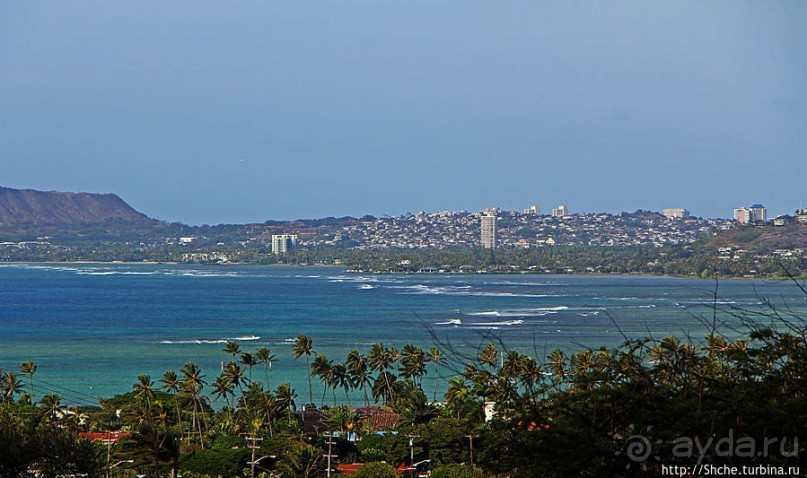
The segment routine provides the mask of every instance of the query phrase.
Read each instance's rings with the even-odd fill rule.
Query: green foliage
[[[46,420],[38,421],[43,412],[30,405],[6,404],[0,406],[0,477],[25,477],[25,471],[35,463],[44,476],[59,476],[81,474],[97,477],[103,467],[105,455],[104,450],[90,442],[78,439],[73,430],[63,424]]]
[[[243,476],[242,472],[250,456],[250,451],[245,449],[227,450],[218,450],[207,449],[203,450],[197,450],[187,453],[183,453],[180,459],[180,470],[183,472],[190,472],[196,474],[202,474],[214,477],[219,476],[234,477]]]
[[[461,464],[453,463],[451,464],[440,465],[433,468],[430,475],[431,478],[485,478],[486,474],[478,467]]]
[[[417,428],[416,434],[421,435],[424,443],[428,445],[428,455],[433,463],[457,463],[467,461],[468,457],[468,449],[467,440],[464,436],[463,422],[455,418],[438,417],[431,420],[422,426]]]
[[[269,455],[280,456],[296,447],[300,438],[299,435],[281,434],[276,434],[271,437],[264,437],[264,439],[261,443],[260,453],[264,456]]]
[[[369,447],[362,450],[360,454],[360,458],[362,462],[383,461],[386,457],[386,452],[380,448]]]
[[[352,478],[398,478],[395,468],[386,463],[380,462],[372,462],[364,465],[356,472],[351,475]]]
[[[213,443],[212,449],[217,450],[228,450],[236,448],[246,448],[247,442],[244,438],[236,436],[231,436],[223,435],[216,438]]]
[[[282,476],[290,478],[308,478],[318,475],[324,468],[322,450],[314,446],[300,443],[285,452],[281,457],[277,467]]]
[[[479,462],[491,471],[510,474],[514,477],[621,476],[628,465],[634,464],[625,454],[627,438],[638,434],[654,445],[653,452],[662,463],[684,465],[698,459],[697,453],[683,457],[673,453],[674,442],[681,436],[704,441],[711,437],[747,437],[761,444],[768,437],[798,437],[807,435],[807,376],[803,372],[803,364],[807,363],[807,350],[803,328],[794,333],[758,329],[750,334],[751,342],[708,336],[702,344],[687,343],[673,337],[657,341],[632,341],[617,349],[585,350],[568,357],[551,355],[548,365],[553,374],[550,383],[536,384],[545,387],[542,399],[534,400],[527,394],[511,391],[508,401],[499,401],[500,419],[484,430],[477,443]],[[756,456],[731,456],[727,458],[708,450],[709,463],[741,465],[771,464],[790,465],[794,463],[783,454],[770,455],[763,460]],[[485,378],[485,393],[504,396],[496,376],[504,373],[508,364],[491,378]]]
[[[378,459],[380,453],[383,459],[379,461],[385,461],[391,463],[399,463],[409,458],[410,452],[408,438],[400,434],[396,435],[390,433],[382,435],[371,434],[361,439],[357,446],[363,461],[371,458]],[[369,456],[365,457],[365,450],[372,449],[369,453]],[[421,449],[416,447],[417,450]]]
[[[760,235],[759,228],[751,227],[736,236],[736,240],[741,243],[749,243],[757,239]]]

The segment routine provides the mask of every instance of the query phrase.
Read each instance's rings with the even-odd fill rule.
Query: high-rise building
[[[767,221],[767,209],[763,205],[759,204],[755,204],[749,207],[750,212],[751,210],[751,221],[756,222],[763,221]]]
[[[487,210],[481,215],[481,244],[483,248],[495,249],[496,245],[496,223],[497,217],[495,213]]]
[[[662,210],[662,214],[668,218],[673,219],[679,219],[686,218],[690,216],[690,212],[686,209],[682,208],[670,208]]]
[[[754,222],[762,222],[767,221],[767,210],[762,204],[755,204],[749,207],[745,207],[734,209],[734,219],[742,224],[746,224]]]
[[[275,254],[282,254],[294,249],[296,245],[297,241],[297,235],[291,234],[282,234],[278,235],[272,235],[272,252]]]
[[[524,214],[540,215],[540,208],[536,205],[532,205],[524,210]]]
[[[751,220],[751,214],[748,208],[742,207],[744,208],[735,208],[733,214],[734,220],[735,220],[742,224],[748,224]]]
[[[796,221],[799,223],[803,224],[807,224],[807,208],[801,208],[803,209],[798,209],[796,212]]]
[[[563,205],[559,205],[557,208],[553,208],[552,211],[552,216],[555,217],[560,217],[567,216],[568,214],[568,210],[567,206]]]

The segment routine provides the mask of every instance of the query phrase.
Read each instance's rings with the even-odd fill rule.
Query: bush
[[[431,478],[484,478],[485,475],[482,470],[474,466],[458,464],[449,464],[435,467],[430,474]]]
[[[246,440],[240,437],[223,435],[216,438],[213,444],[212,448],[215,450],[228,450],[236,448],[246,448],[247,442]]]
[[[361,461],[366,462],[382,461],[385,457],[386,453],[382,450],[378,448],[371,448],[365,448],[361,453]]]
[[[383,435],[371,434],[359,441],[357,445],[358,450],[363,460],[368,461],[385,461],[391,463],[396,463],[408,459],[410,453],[408,440],[405,436],[389,434]],[[418,454],[419,450],[417,446],[415,452]],[[374,449],[368,453],[366,451],[369,449]]]
[[[365,465],[355,473],[350,476],[353,478],[399,478],[394,468],[389,464],[381,462],[373,462],[365,464]]]
[[[180,470],[183,472],[191,472],[198,475],[236,477],[242,475],[242,470],[247,466],[246,463],[250,454],[249,450],[217,450],[205,449],[183,454],[180,459]]]

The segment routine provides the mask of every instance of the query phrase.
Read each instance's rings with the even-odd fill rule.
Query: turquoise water
[[[569,351],[622,343],[622,333],[632,337],[679,335],[703,336],[712,320],[714,281],[659,277],[547,275],[402,275],[360,276],[335,268],[256,266],[198,266],[139,264],[17,264],[0,266],[0,369],[13,369],[26,359],[38,364],[36,379],[37,394],[56,390],[75,405],[129,390],[139,374],[148,372],[156,379],[167,369],[177,370],[189,359],[200,364],[211,382],[228,356],[221,350],[226,339],[235,339],[247,353],[266,345],[278,357],[270,376],[271,386],[290,380],[303,403],[308,394],[304,360],[293,360],[290,344],[299,333],[313,336],[315,350],[340,361],[354,347],[366,352],[375,341],[400,346],[409,342],[428,347],[437,341],[450,342],[458,354],[470,353],[482,342],[492,339],[522,352],[543,357],[557,347]],[[794,285],[782,282],[720,281],[717,302],[722,330],[729,335],[740,323],[731,313],[736,308],[758,310],[764,297],[807,316],[807,299]],[[255,379],[263,379],[263,369],[260,365],[252,372]],[[446,366],[440,375],[452,375]],[[423,382],[431,388],[431,376]]]

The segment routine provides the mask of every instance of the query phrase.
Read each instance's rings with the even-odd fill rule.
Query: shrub
[[[246,463],[250,453],[249,450],[217,450],[205,449],[183,454],[180,459],[180,468],[183,472],[188,471],[197,474],[202,474],[210,476],[219,476],[236,477],[242,475],[242,470],[247,466]]]
[[[399,478],[394,468],[389,464],[381,462],[372,462],[366,464],[355,473],[350,476],[353,478]]]
[[[484,478],[485,475],[482,470],[474,466],[458,464],[448,464],[439,466],[433,469],[431,473],[431,478]]]

